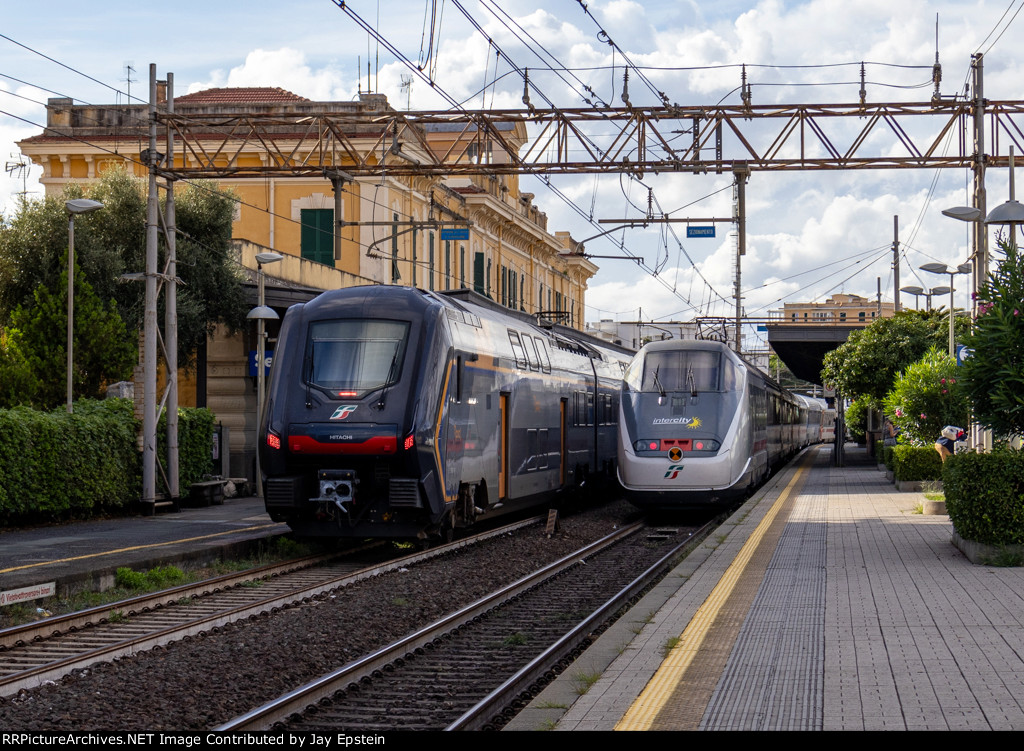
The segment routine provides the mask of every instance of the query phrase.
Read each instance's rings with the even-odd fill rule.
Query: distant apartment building
[[[879,302],[854,294],[833,294],[827,301],[819,303],[809,302],[784,304],[783,309],[772,311],[771,316],[777,323],[808,323],[812,324],[825,323],[848,325],[867,325],[879,317],[890,317],[894,315],[894,304],[890,302]]]

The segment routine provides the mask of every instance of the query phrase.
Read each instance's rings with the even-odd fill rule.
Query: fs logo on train
[[[351,405],[338,407],[329,419],[334,420],[341,420],[345,419],[357,409],[357,406]]]
[[[683,468],[683,464],[673,464],[675,465],[670,465],[668,469],[665,474],[663,479],[676,479],[679,473]]]

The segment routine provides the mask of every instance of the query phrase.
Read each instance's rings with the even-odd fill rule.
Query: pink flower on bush
[[[978,305],[978,316],[984,315],[994,306],[990,303],[980,302]]]
[[[942,389],[941,393],[944,394],[948,394],[948,389]]]
[[[902,417],[905,415],[904,414],[901,409],[897,408],[895,411],[895,416],[898,417]]]
[[[945,385],[947,382],[946,378],[943,378],[940,380],[941,384]]]
[[[921,420],[926,420],[927,418],[927,416],[923,413],[919,416]]]
[[[949,382],[950,384],[954,384],[956,383],[956,379],[951,378],[950,380],[949,378]]]

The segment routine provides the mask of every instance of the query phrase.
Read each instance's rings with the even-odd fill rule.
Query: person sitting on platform
[[[947,425],[943,429],[939,438],[934,445],[943,462],[955,452],[955,445],[957,441],[961,441],[965,439],[966,435],[964,430],[955,426]]]

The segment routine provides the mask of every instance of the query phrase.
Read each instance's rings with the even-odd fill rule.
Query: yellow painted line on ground
[[[82,560],[138,550],[206,539],[243,532],[255,531],[280,526],[279,524],[273,523],[243,528],[217,533],[157,543],[129,547],[97,553],[29,564],[2,569],[0,569],[0,574],[37,567]]]
[[[614,730],[649,730],[698,652],[713,623],[734,589],[736,583],[744,573],[754,553],[797,482],[807,468],[805,464],[795,472],[793,478],[751,535],[710,595],[698,610],[680,637],[678,644],[673,648],[651,680],[616,726]]]

